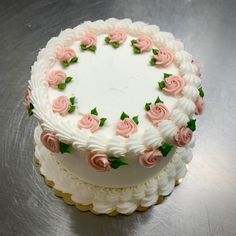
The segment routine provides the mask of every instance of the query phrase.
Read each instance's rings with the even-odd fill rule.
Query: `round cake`
[[[163,197],[171,193],[176,183],[186,175],[187,165],[192,158],[192,150],[194,143],[194,132],[196,128],[196,116],[202,113],[204,105],[203,98],[204,94],[201,84],[201,78],[200,66],[184,48],[183,43],[179,40],[175,39],[171,33],[161,32],[157,25],[151,25],[141,22],[133,22],[129,19],[120,20],[112,18],[104,21],[86,22],[72,29],[67,29],[61,32],[58,37],[53,37],[39,53],[36,61],[32,67],[31,77],[25,96],[25,103],[29,116],[34,115],[38,121],[34,136],[35,144],[35,155],[40,165],[40,172],[54,189],[58,196],[62,196],[67,203],[75,205],[82,210],[90,210],[95,213],[114,215],[118,213],[129,214],[137,210],[143,210],[159,202]]]

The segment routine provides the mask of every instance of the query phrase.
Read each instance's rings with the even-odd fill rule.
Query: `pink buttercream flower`
[[[64,116],[69,112],[70,106],[71,104],[69,99],[67,98],[69,97],[63,96],[59,96],[57,99],[53,100],[53,104],[52,106],[53,112],[59,113],[60,115]]]
[[[155,166],[160,162],[163,157],[162,153],[158,149],[154,149],[152,150],[145,150],[145,152],[140,156],[139,157],[139,161],[140,165],[141,165],[147,168],[151,168]]]
[[[195,110],[195,114],[198,115],[202,114],[204,109],[204,102],[202,98],[202,97],[199,96],[199,98],[198,96],[195,102],[195,106],[196,106]]]
[[[25,92],[25,95],[24,104],[27,110],[29,110],[30,106],[30,99],[31,93],[31,89],[28,87]]]
[[[122,44],[126,41],[127,37],[127,36],[126,32],[120,29],[116,29],[112,31],[111,31],[108,36],[110,40],[109,43],[111,43],[115,42],[121,44]]]
[[[128,137],[132,134],[136,132],[137,132],[138,128],[137,129],[137,125],[132,119],[128,118],[123,119],[125,120],[119,120],[116,127],[117,131],[116,129],[116,134],[119,135],[123,136],[124,137]]]
[[[76,54],[74,50],[70,48],[63,48],[57,51],[57,57],[59,61],[64,62],[70,62],[73,57],[76,57]]]
[[[64,83],[66,78],[66,74],[63,71],[59,70],[54,70],[50,72],[47,77],[47,80],[50,87],[57,88],[59,84]]]
[[[95,34],[89,33],[85,33],[87,34],[82,35],[81,40],[81,44],[85,46],[87,47],[85,48],[88,48],[92,46],[96,45],[97,41],[97,36]]]
[[[147,52],[151,50],[153,45],[153,42],[151,38],[147,36],[142,36],[137,39],[137,43],[134,44],[135,47],[139,48],[141,52]]]
[[[92,133],[99,129],[100,120],[98,116],[91,114],[85,114],[81,119],[78,124],[78,125],[80,128],[89,129]]]
[[[59,141],[53,133],[47,131],[43,131],[41,134],[40,138],[42,143],[46,148],[52,152],[57,153],[59,153],[60,145]]]
[[[170,113],[165,105],[161,103],[156,103],[158,104],[152,105],[151,104],[150,109],[151,110],[147,111],[147,115],[150,120],[151,120],[154,125],[158,125],[162,120],[166,120],[170,118]]]
[[[180,95],[185,84],[184,80],[178,76],[172,75],[168,77],[165,80],[165,87],[163,88],[163,92],[164,91],[169,94],[175,96]]]
[[[92,167],[98,171],[104,172],[105,171],[109,171],[111,168],[110,162],[108,160],[108,155],[105,153],[90,153],[87,157],[87,159],[89,163]]]
[[[197,70],[196,75],[199,77],[201,77],[201,66],[199,62],[193,60],[192,63],[193,64],[197,67]]]
[[[180,128],[176,134],[175,137],[176,144],[181,147],[185,147],[188,143],[189,144],[192,138],[192,130],[185,126],[184,126]]]
[[[165,67],[169,65],[173,62],[174,58],[174,55],[172,51],[166,48],[160,48],[157,55],[154,55],[155,63],[157,65],[163,66]]]

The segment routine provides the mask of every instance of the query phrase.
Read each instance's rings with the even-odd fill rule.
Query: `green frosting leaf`
[[[97,51],[96,50],[96,46],[94,45],[93,45],[89,47],[89,50],[93,52]]]
[[[131,41],[131,45],[134,46],[134,44],[138,43],[136,42],[138,41],[134,39],[132,40]]]
[[[139,123],[138,116],[139,115],[135,116],[132,118],[134,122],[138,125]]]
[[[74,57],[71,59],[71,63],[76,63],[78,61],[78,57]]]
[[[114,156],[108,158],[108,159],[110,163],[112,168],[115,169],[116,169],[123,165],[128,165],[128,162],[125,160],[119,157],[112,157]]]
[[[90,113],[94,115],[98,116],[97,108],[95,107],[96,108],[92,109]]]
[[[110,40],[110,39],[111,38],[107,37],[103,40],[108,44],[109,44]]]
[[[159,103],[163,103],[163,101],[158,97],[160,96],[158,96],[155,102],[155,104]]]
[[[150,110],[150,106],[152,105],[151,101],[150,103],[146,103],[145,106],[145,110],[148,111]]]
[[[75,97],[70,97],[71,106],[72,105],[74,105],[75,101]]]
[[[138,48],[137,47],[133,47],[133,52],[136,54],[140,54],[141,52],[142,51]]]
[[[164,79],[169,77],[173,74],[164,73]]]
[[[31,102],[28,110],[28,115],[29,117],[33,115],[33,111],[34,107],[32,103]]]
[[[66,85],[67,84],[71,82],[73,78],[71,77],[67,77],[65,81]]]
[[[81,44],[80,46],[81,50],[87,50],[87,49],[86,45]]]
[[[99,125],[100,127],[104,126],[105,122],[106,122],[107,118],[101,118],[100,121]]]
[[[75,111],[76,106],[75,105],[71,105],[69,111],[67,112],[72,113]]]
[[[165,81],[160,81],[162,82],[158,82],[160,90],[161,89],[162,90],[165,86]]]
[[[66,88],[66,83],[62,83],[58,84],[58,89],[63,90]]]
[[[156,55],[158,54],[159,50],[157,49],[152,49],[153,54]]]
[[[187,127],[193,131],[197,130],[196,129],[196,119],[192,119],[187,123]]]
[[[150,65],[155,65],[156,61],[156,60],[153,56],[150,61]]]
[[[198,90],[199,92],[199,96],[203,98],[204,96],[204,92],[201,86]]]
[[[171,150],[173,146],[173,145],[166,143],[162,145],[159,149],[161,152],[163,156],[167,156],[168,154]]]
[[[117,48],[121,45],[117,42],[113,42],[112,45],[113,48]]]
[[[124,112],[123,111],[120,117],[121,120],[125,120],[123,119],[128,118],[130,117]]]
[[[68,67],[69,66],[69,62],[65,61],[62,62],[62,63],[64,67]]]
[[[62,154],[65,153],[70,153],[72,149],[71,145],[60,142],[59,147],[59,149]]]

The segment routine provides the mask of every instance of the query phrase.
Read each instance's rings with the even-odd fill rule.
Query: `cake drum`
[[[236,160],[235,156],[236,144],[236,81],[235,77],[236,39],[236,2],[232,0],[224,1],[215,0],[183,1],[110,1],[31,1],[27,0],[17,1],[1,1],[0,14],[0,43],[1,47],[0,68],[0,119],[1,123],[0,158],[0,235],[143,235],[201,235],[236,235],[236,203],[235,199],[236,191]],[[127,17],[158,25],[164,31],[171,32],[183,41],[186,49],[203,65],[202,83],[206,93],[206,109],[204,115],[198,118],[196,135],[197,141],[194,150],[194,157],[190,165],[190,169],[180,186],[176,187],[173,193],[162,204],[155,206],[144,212],[136,212],[130,216],[109,217],[104,215],[96,216],[89,212],[81,212],[74,207],[68,205],[54,195],[52,190],[45,183],[37,168],[33,158],[34,150],[32,143],[36,119],[28,118],[23,105],[23,96],[30,74],[30,67],[35,60],[39,49],[44,47],[48,40],[59,33],[61,29],[73,27],[86,20],[106,19],[110,17],[123,18]]]

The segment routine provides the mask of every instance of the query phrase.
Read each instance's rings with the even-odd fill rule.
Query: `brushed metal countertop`
[[[236,64],[236,0],[198,0],[172,0],[147,1],[90,0],[48,1],[10,0],[6,1],[0,0],[0,7],[0,122],[1,126],[0,139],[0,235],[112,235],[173,236],[236,235],[236,136],[236,78],[235,74]],[[206,94],[206,112],[197,120],[197,141],[189,171],[183,182],[163,204],[154,207],[143,213],[135,213],[130,216],[120,216],[112,218],[107,216],[96,216],[88,212],[84,213],[73,207],[67,205],[60,199],[55,197],[51,189],[44,184],[43,178],[39,175],[33,159],[34,150],[32,146],[33,131],[37,121],[33,118],[28,118],[23,106],[23,94],[30,76],[30,67],[35,60],[39,49],[44,47],[48,40],[59,33],[62,28],[74,27],[85,20],[105,19],[110,17],[129,18],[159,25],[161,30],[171,32],[184,42],[186,50],[193,54],[194,58],[204,64],[202,81]]]

